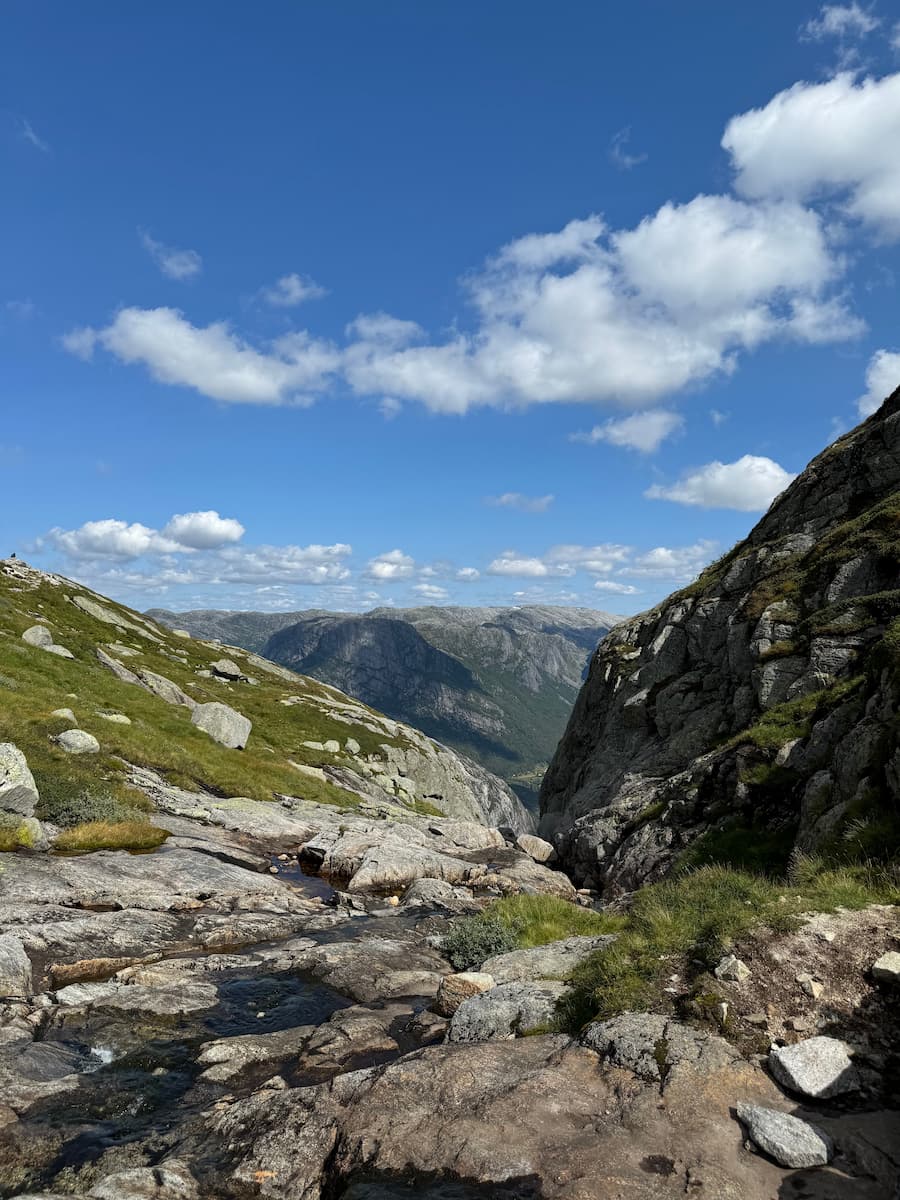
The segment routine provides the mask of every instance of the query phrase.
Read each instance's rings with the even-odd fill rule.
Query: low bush
[[[470,970],[478,968],[487,958],[514,950],[533,947],[576,935],[596,935],[610,932],[620,927],[623,919],[615,915],[599,914],[553,896],[521,894],[496,900],[483,914],[456,921],[445,944],[445,953],[457,970]]]
[[[520,945],[514,928],[489,913],[463,919],[454,924],[444,944],[444,953],[457,971],[476,970],[487,958],[514,950]]]

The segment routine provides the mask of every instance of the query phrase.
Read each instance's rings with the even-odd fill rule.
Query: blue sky
[[[651,605],[744,535],[794,472],[900,383],[897,279],[900,266],[900,37],[900,5],[691,3],[415,3],[411,0],[113,5],[9,0],[0,16],[3,283],[0,287],[1,468],[6,482],[0,545],[136,606],[365,609],[381,604],[559,602],[629,613]]]

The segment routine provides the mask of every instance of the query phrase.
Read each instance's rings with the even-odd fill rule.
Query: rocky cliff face
[[[782,868],[792,852],[862,856],[882,853],[900,843],[900,758],[897,711],[900,678],[900,390],[873,416],[817,456],[745,539],[682,591],[652,610],[617,626],[601,643],[541,791],[541,825],[576,878],[615,892],[660,877],[678,861],[728,860]]]
[[[520,608],[435,607],[400,610],[379,609],[364,615],[312,612],[288,614],[194,612],[179,614],[156,611],[148,614],[200,636],[226,637],[296,671],[326,682],[400,720],[416,726],[509,781],[521,795],[536,800],[536,787],[561,735],[584,676],[590,653],[617,618],[595,610],[531,606]]]

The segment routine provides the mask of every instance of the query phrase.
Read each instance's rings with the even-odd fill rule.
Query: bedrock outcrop
[[[542,787],[540,833],[552,841],[574,879],[616,893],[662,877],[685,852],[707,846],[714,858],[720,835],[746,831],[750,840],[772,846],[772,867],[783,867],[793,848],[815,853],[837,840],[872,839],[900,796],[900,746],[895,718],[900,690],[900,390],[874,415],[822,452],[774,503],[749,536],[684,589],[653,609],[615,627],[601,643]]]

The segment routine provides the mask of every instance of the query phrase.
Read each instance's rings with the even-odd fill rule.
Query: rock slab
[[[794,1169],[801,1169],[827,1165],[835,1152],[831,1138],[817,1127],[791,1115],[772,1109],[752,1104],[739,1103],[736,1108],[738,1118],[745,1126],[751,1141],[782,1166]]]
[[[818,1099],[825,1099],[858,1090],[860,1081],[857,1071],[851,1060],[848,1046],[843,1041],[825,1036],[818,1036],[794,1044],[773,1049],[769,1056],[769,1067],[774,1077],[785,1087],[798,1094]]]

